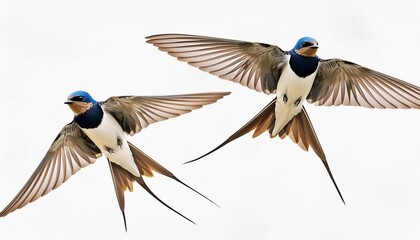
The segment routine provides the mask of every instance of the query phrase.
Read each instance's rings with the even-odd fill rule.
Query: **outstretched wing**
[[[101,152],[97,147],[81,130],[76,123],[72,122],[63,127],[63,128],[54,141],[40,164],[24,186],[16,196],[0,214],[0,217],[3,217],[17,209],[21,208],[29,203],[34,201],[50,192],[52,190],[57,188],[79,170],[84,167],[95,162],[97,158],[101,156]]]
[[[420,88],[412,84],[350,62],[338,59],[330,59],[328,60],[320,60],[319,69],[312,88],[307,98],[308,102],[326,106],[336,105],[342,105],[361,106],[369,108],[405,108],[403,109],[413,108],[420,109]]]
[[[270,94],[275,92],[283,64],[288,61],[288,52],[281,50],[278,46],[261,43],[241,41],[226,39],[201,36],[178,34],[162,34],[146,37],[147,43],[151,43],[162,51],[166,52],[181,61],[187,62],[191,65],[224,79],[236,82],[260,92]]]
[[[225,96],[231,94],[228,92],[221,92],[217,93],[205,93],[165,96],[129,96],[111,97],[101,104],[119,123],[126,133],[132,135],[139,132],[150,124],[178,116],[190,112],[203,106],[217,101]]]

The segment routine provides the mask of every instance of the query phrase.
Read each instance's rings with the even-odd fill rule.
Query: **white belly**
[[[104,114],[101,124],[97,128],[91,129],[82,129],[84,133],[88,136],[109,160],[119,165],[134,175],[138,177],[140,176],[140,172],[135,164],[131,150],[129,148],[128,143],[126,139],[125,134],[119,124],[111,114],[103,110]]]
[[[287,64],[284,69],[278,82],[276,94],[277,94],[277,98],[275,110],[275,117],[276,115],[275,125],[273,130],[272,135],[273,136],[277,135],[290,120],[296,115],[301,112],[302,106],[312,87],[317,71],[310,75],[304,78],[297,76],[291,69],[289,64]]]

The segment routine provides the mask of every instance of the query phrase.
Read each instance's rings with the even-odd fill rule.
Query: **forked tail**
[[[133,182],[135,181],[143,187],[146,191],[163,205],[179,215],[190,222],[196,224],[192,220],[182,214],[164,202],[158,197],[154,194],[152,190],[148,187],[142,176],[153,177],[153,171],[173,179],[178,182],[195,192],[209,201],[219,207],[216,203],[207,197],[183,182],[176,177],[175,175],[148,156],[139,149],[129,142],[129,146],[134,158],[136,166],[137,166],[140,172],[140,177],[136,177],[126,170],[117,164],[109,161],[108,160],[119,206],[123,216],[125,229],[127,230],[127,226],[126,221],[124,210],[125,205],[124,196],[124,192],[128,189],[129,191],[133,191]]]
[[[303,106],[300,113],[293,117],[277,135],[278,136],[283,139],[287,136],[294,142],[298,144],[303,150],[308,151],[310,146],[322,161],[340,197],[345,205],[345,202],[331,172],[327,162],[326,157],[317,136],[307,113]],[[271,134],[273,130],[275,121],[275,108],[276,98],[275,98],[266,106],[253,118],[226,140],[215,148],[207,153],[197,158],[184,163],[185,164],[193,162],[198,160],[216,151],[232,141],[254,130],[253,138],[258,136],[267,131]]]

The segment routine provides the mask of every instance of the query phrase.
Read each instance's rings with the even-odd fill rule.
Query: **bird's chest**
[[[296,74],[291,68],[288,63],[284,68],[278,83],[276,92],[277,96],[275,111],[275,123],[274,128],[272,132],[272,137],[279,133],[290,120],[299,113],[301,112],[302,106],[306,98],[309,93],[314,81],[316,74],[316,70],[311,74],[305,77],[301,77]]]
[[[113,159],[121,154],[124,155],[128,152],[128,147],[124,132],[119,124],[112,115],[105,111],[101,122],[96,128],[82,129],[84,132],[98,147],[107,157]]]
[[[305,77],[301,77],[296,74],[291,68],[290,64],[287,64],[284,69],[279,80],[277,87],[277,95],[279,100],[288,100],[285,102],[290,102],[295,103],[298,101],[303,103],[303,100],[305,100],[311,89],[317,72],[316,70],[311,74]]]

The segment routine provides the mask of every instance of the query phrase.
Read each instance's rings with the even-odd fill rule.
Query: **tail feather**
[[[250,132],[255,129],[256,129],[253,137],[256,137],[267,130],[268,125],[268,120],[273,118],[272,114],[274,113],[274,109],[276,100],[276,98],[275,98],[261,111],[241,128],[233,134],[226,140],[215,148],[209,152],[195,159],[185,162],[184,164],[190,163],[198,160],[216,151],[225,145],[234,140]]]
[[[194,224],[196,224],[196,223],[176,210],[174,209],[163,201],[153,193],[149,187],[148,187],[144,181],[142,176],[138,177],[135,177],[135,179],[143,188],[144,189],[152,196],[162,204],[166,207],[174,212],[185,219]]]
[[[339,195],[345,205],[345,202],[339,189],[334,179],[327,162],[326,157],[310,120],[305,108],[303,107],[300,113],[293,117],[277,135],[282,139],[283,139],[287,136],[294,142],[300,146],[303,150],[308,151],[310,146],[322,161]],[[257,137],[266,131],[268,131],[271,138],[275,123],[275,105],[277,98],[274,98],[268,105],[261,110],[258,114],[232,135],[229,138],[212,150],[201,156],[185,163],[190,163],[198,160],[216,151],[230,142],[254,130],[253,138]]]
[[[186,184],[175,176],[174,174],[165,168],[154,160],[139,149],[129,142],[129,146],[133,155],[136,164],[140,170],[141,173],[144,169],[144,168],[151,172],[154,171],[172,179],[183,185],[201,196],[215,205],[219,207],[219,205],[198,191]],[[153,177],[153,172],[152,175]]]
[[[276,98],[275,98],[254,118],[256,118],[260,120],[257,125],[255,129],[254,133],[252,137],[255,138],[262,134],[263,133],[268,130],[271,133],[274,127],[275,116],[274,112],[275,108]]]
[[[154,194],[152,190],[147,186],[142,176],[153,177],[153,171],[173,179],[186,187],[190,189],[214,204],[218,206],[216,203],[207,197],[178,179],[175,175],[148,156],[132,144],[129,142],[129,146],[133,155],[136,165],[141,173],[140,177],[136,177],[126,170],[119,165],[108,160],[109,165],[114,185],[114,188],[121,212],[122,212],[124,223],[125,229],[127,232],[127,226],[125,214],[125,203],[124,192],[128,189],[130,192],[133,191],[133,182],[135,181],[141,186],[152,196],[162,204],[169,209],[190,222],[195,224],[195,222],[190,219],[173,208],[167,204]]]
[[[124,192],[127,188],[131,191],[133,191],[132,181],[134,180],[133,175],[124,169],[120,166],[108,160],[109,165],[116,195],[119,205],[120,209],[122,213],[124,222],[125,229],[127,232],[127,226],[125,214],[124,210],[125,208],[125,203]]]
[[[325,155],[321,145],[314,129],[305,108],[302,106],[302,111],[298,114],[280,131],[278,135],[282,138],[288,136],[294,142],[298,144],[303,150],[308,151],[309,145],[322,161],[326,170],[336,189],[343,203],[345,204],[344,199],[337,185],[330,169]]]
[[[144,181],[141,175],[137,178],[128,171],[124,169],[120,166],[112,162],[108,161],[110,168],[116,194],[117,198],[123,216],[125,228],[127,232],[127,227],[124,209],[125,205],[124,192],[127,188],[132,192],[132,182],[135,181],[139,183],[145,190],[163,205],[179,215],[190,222],[195,224],[196,223],[171,207],[154,194]]]

